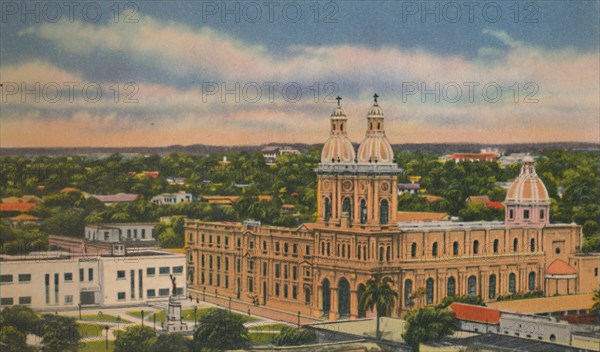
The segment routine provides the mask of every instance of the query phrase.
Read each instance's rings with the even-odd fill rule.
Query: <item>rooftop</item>
[[[488,303],[488,307],[498,309],[503,311],[527,314],[539,314],[559,312],[574,310],[585,310],[590,308],[593,304],[593,293],[587,294],[535,298],[497,302]]]
[[[29,211],[33,209],[38,205],[35,203],[0,203],[0,211],[11,212],[17,211],[22,212],[23,212]]]
[[[450,304],[450,308],[454,313],[455,319],[477,322],[493,324],[499,324],[501,315],[500,310],[486,307],[482,306],[459,303],[454,303]]]
[[[559,259],[556,259],[550,264],[546,270],[546,275],[558,276],[565,275],[573,275],[577,274],[577,270],[565,262]]]

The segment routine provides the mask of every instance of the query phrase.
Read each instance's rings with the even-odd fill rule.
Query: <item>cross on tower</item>
[[[338,106],[340,106],[340,101],[343,99],[339,96],[337,96],[336,101],[337,99]]]
[[[374,102],[377,103],[377,99],[379,96],[375,93],[373,97],[374,98]]]

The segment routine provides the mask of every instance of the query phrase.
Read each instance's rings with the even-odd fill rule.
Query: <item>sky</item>
[[[376,92],[386,119],[386,134],[392,143],[434,143],[438,142],[509,143],[571,141],[600,143],[600,1],[420,1],[130,1],[26,2],[0,1],[0,147],[118,146],[219,145],[248,145],[270,143],[323,143],[329,135],[329,118],[339,97],[348,117],[349,138],[360,143],[366,129],[366,116]]]

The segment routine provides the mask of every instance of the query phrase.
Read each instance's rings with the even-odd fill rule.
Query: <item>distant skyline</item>
[[[376,91],[385,114],[387,135],[392,143],[513,143],[570,141],[600,143],[599,1],[545,1],[517,2],[471,2],[355,1],[285,2],[139,1],[79,2],[70,19],[69,10],[61,1],[49,7],[45,3],[5,1],[1,3],[0,36],[0,81],[3,85],[0,106],[0,147],[110,147],[188,145],[250,145],[272,143],[323,143],[329,135],[329,118],[339,94],[349,119],[349,136],[354,143],[360,142],[366,130],[366,115]],[[223,87],[234,91],[238,84],[240,94],[220,94]],[[421,96],[420,89],[434,89],[439,84],[438,92]],[[87,98],[82,98],[82,87],[87,87]],[[294,100],[298,87],[303,95]],[[503,88],[501,96],[496,96],[498,86]],[[103,95],[95,99],[98,87]]]

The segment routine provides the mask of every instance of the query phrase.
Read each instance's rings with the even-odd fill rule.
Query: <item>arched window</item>
[[[513,294],[516,293],[516,276],[514,273],[510,273],[512,274],[509,274],[509,283],[508,288],[509,294]]]
[[[518,252],[518,240],[516,237],[513,241],[513,250],[514,252]]]
[[[491,274],[489,278],[489,299],[494,299],[496,295],[496,276],[495,274]]]
[[[477,280],[475,276],[473,275],[468,278],[468,295],[471,297],[475,297],[477,293],[476,284],[477,284]]]
[[[342,244],[341,247],[341,256],[344,257],[345,257],[345,250],[346,248],[344,244]]]
[[[360,203],[360,222],[361,224],[365,224],[367,220],[367,209],[366,200],[364,199],[362,199]]]
[[[329,198],[325,198],[325,213],[324,215],[325,221],[329,221],[329,220],[331,216],[331,201]]]
[[[342,207],[342,211],[348,214],[348,217],[349,221],[352,221],[352,206],[350,198],[346,197],[345,197],[343,201]]]
[[[384,199],[384,200],[381,201],[380,206],[380,224],[387,224],[388,222],[388,216],[389,208],[388,201]]]
[[[434,281],[432,278],[428,278],[426,282],[426,303],[429,304],[433,304],[434,292]]]
[[[498,239],[495,239],[493,243],[493,251],[494,253],[498,253],[499,246],[499,242]]]
[[[527,209],[526,208],[523,212],[523,218],[525,219],[529,219],[530,217],[530,211]]]
[[[388,246],[386,248],[386,261],[390,261],[391,259],[391,248],[392,247]]]
[[[530,292],[535,291],[536,287],[536,273],[532,271],[532,272],[529,273],[528,280],[528,288]]]
[[[383,261],[384,257],[384,247],[382,246],[380,246],[379,251],[379,261]]]
[[[365,245],[363,245],[363,260],[368,260],[369,258],[369,256],[367,250],[367,246]]]
[[[412,303],[411,294],[412,296],[412,280],[409,279],[405,281],[404,290],[404,301],[406,306],[411,305]]]
[[[361,246],[359,246],[361,245],[357,246],[357,256],[358,260],[361,260],[362,256],[360,255],[362,254],[361,251]]]
[[[479,250],[479,241],[477,240],[476,239],[473,243],[473,254],[478,254]]]
[[[344,131],[343,130],[344,125],[342,123],[340,126],[340,131]]]
[[[434,242],[432,246],[432,255],[433,257],[437,257],[438,255],[438,243],[436,242]]]
[[[380,129],[381,128],[381,124],[379,123],[377,123],[377,129]]]
[[[544,209],[540,209],[539,216],[540,220],[544,220],[545,216],[545,212]]]
[[[411,257],[415,258],[416,257],[417,247],[416,243],[412,243],[411,248]]]
[[[350,258],[351,256],[351,248],[350,244],[347,244],[347,258]]]
[[[530,241],[530,250],[531,252],[535,252],[535,240],[533,237]]]
[[[325,255],[325,243],[323,240],[321,243],[321,254],[324,255]]]
[[[457,241],[456,241],[454,242],[453,243],[453,255],[457,256],[459,253],[459,245]]]
[[[447,281],[447,296],[452,296],[456,295],[456,281],[454,277],[449,277]]]
[[[330,242],[327,242],[327,256],[330,256],[331,255],[331,251]]]

